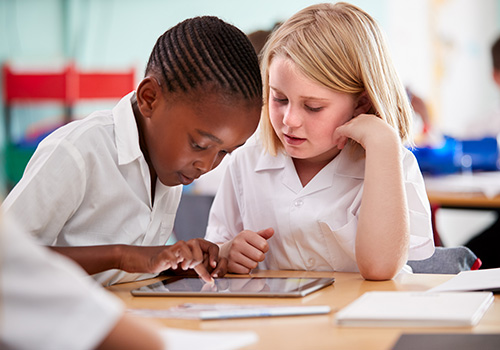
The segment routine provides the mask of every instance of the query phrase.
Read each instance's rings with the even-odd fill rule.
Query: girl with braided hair
[[[42,141],[29,163],[23,177],[3,202],[3,212],[21,224],[21,229],[36,237],[39,242],[73,259],[98,281],[104,284],[129,281],[151,276],[167,269],[193,269],[206,281],[226,273],[227,261],[219,258],[217,245],[200,239],[164,246],[171,234],[183,186],[219,165],[224,156],[244,144],[257,127],[262,104],[262,85],[257,56],[247,37],[237,28],[215,17],[205,16],[186,20],[168,30],[157,40],[146,67],[145,76],[136,89],[125,97],[110,111],[98,111],[83,119],[61,127]]]
[[[404,146],[410,135],[411,111],[406,93],[396,73],[376,22],[365,11],[346,3],[312,5],[300,11],[274,30],[264,48],[261,60],[264,89],[264,105],[259,134],[232,156],[211,209],[206,238],[221,245],[221,255],[228,257],[228,272],[245,273],[258,266],[262,269],[275,269],[360,272],[364,278],[374,280],[390,279],[405,268],[405,261],[425,259],[434,253],[429,205],[422,176],[415,158]]]

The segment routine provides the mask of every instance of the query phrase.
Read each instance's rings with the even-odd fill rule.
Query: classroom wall
[[[8,61],[20,67],[58,67],[68,60],[74,60],[81,69],[120,69],[135,66],[140,80],[148,56],[158,36],[168,28],[185,18],[200,15],[216,15],[234,24],[247,33],[260,29],[268,28],[315,1],[299,0],[254,0],[250,1],[218,0],[45,0],[0,0],[0,63]],[[404,83],[428,101],[433,120],[440,129],[449,134],[460,134],[469,119],[479,117],[500,100],[500,94],[493,85],[490,74],[489,47],[494,37],[500,34],[500,0],[357,0],[351,2],[363,8],[375,17],[385,31],[395,64]],[[55,108],[42,110],[35,108],[17,111],[16,134],[21,135],[26,127],[61,112]],[[202,191],[213,192],[217,187],[219,174],[215,173],[198,182]],[[439,221],[446,227],[440,230],[454,233],[464,227],[462,223],[457,228],[453,217]],[[94,106],[84,105],[78,111],[79,115],[85,116]],[[3,125],[0,125],[0,144],[3,144]],[[3,178],[0,171],[0,192]],[[0,108],[1,121],[4,108]]]
[[[257,0],[247,1],[217,0],[190,0],[184,1],[161,0],[0,0],[0,63],[8,62],[21,69],[57,69],[72,59],[81,70],[127,69],[132,66],[136,68],[138,81],[141,77],[150,52],[157,38],[167,29],[185,18],[201,15],[216,15],[239,27],[245,32],[269,28],[298,10],[315,2],[302,0],[272,1]],[[13,112],[12,130],[15,138],[21,138],[28,128],[43,128],[54,123],[61,118],[64,110],[56,105],[42,106],[37,105],[32,107],[18,107]],[[373,2],[368,0],[359,0],[353,2],[369,10],[375,16],[385,23],[386,1]],[[87,103],[78,104],[75,111],[76,117],[83,117],[94,109],[112,107],[106,104]],[[0,122],[0,144],[3,144],[4,136],[3,124]],[[0,170],[0,192],[4,181],[4,175]],[[0,101],[0,117],[3,121],[3,103]]]

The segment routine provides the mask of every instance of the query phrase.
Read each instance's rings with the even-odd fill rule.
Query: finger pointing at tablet
[[[215,244],[200,238],[190,240],[187,242],[191,249],[194,257],[194,259],[190,266],[205,282],[214,283],[212,275],[208,272],[213,270],[213,275],[222,276],[226,273],[226,263],[221,264],[219,257],[219,247]]]

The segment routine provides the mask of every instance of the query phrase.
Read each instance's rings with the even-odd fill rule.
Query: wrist
[[[126,268],[127,252],[129,246],[121,244],[117,244],[119,245],[113,245],[111,251],[111,257],[112,265],[114,269],[124,270],[125,272]]]
[[[377,153],[381,153],[389,155],[394,153],[397,154],[400,152],[401,145],[401,141],[398,134],[393,130],[388,131],[390,132],[383,133],[375,137],[371,137],[368,142],[368,139],[364,146],[366,152]]]
[[[233,241],[229,241],[222,243],[218,243],[219,247],[219,257],[228,259],[229,252],[232,242]]]

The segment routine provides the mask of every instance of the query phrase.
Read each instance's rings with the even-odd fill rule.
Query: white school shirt
[[[98,284],[87,276],[82,269],[72,261],[39,245],[15,225],[4,218],[0,230],[0,349],[52,350],[61,349],[82,350],[93,349],[99,345],[123,315],[124,307],[121,301],[106,291]]]
[[[22,229],[36,237],[42,244],[54,246],[80,246],[114,244],[123,244],[144,246],[165,244],[171,234],[183,186],[167,187],[157,180],[154,205],[151,199],[150,171],[139,145],[138,131],[130,102],[133,92],[126,96],[111,110],[95,112],[83,120],[75,121],[57,130],[41,142],[29,163],[22,178],[3,203],[3,209],[7,215],[11,215],[22,225]],[[131,274],[116,270],[110,270],[94,275],[95,279],[105,285],[153,276],[148,274]]]
[[[216,243],[228,242],[243,230],[256,231],[271,227],[276,231],[268,241],[269,248],[264,261],[259,264],[259,269],[359,272],[356,261],[355,242],[357,224],[362,196],[365,160],[355,154],[349,145],[327,165],[303,188],[291,158],[282,154],[272,156],[253,138],[231,155],[223,178],[212,206],[207,230],[206,239]],[[410,231],[409,260],[420,260],[432,256],[434,249],[430,211],[430,207],[419,167],[412,153],[405,149],[402,158],[404,173],[404,182],[409,207]]]

